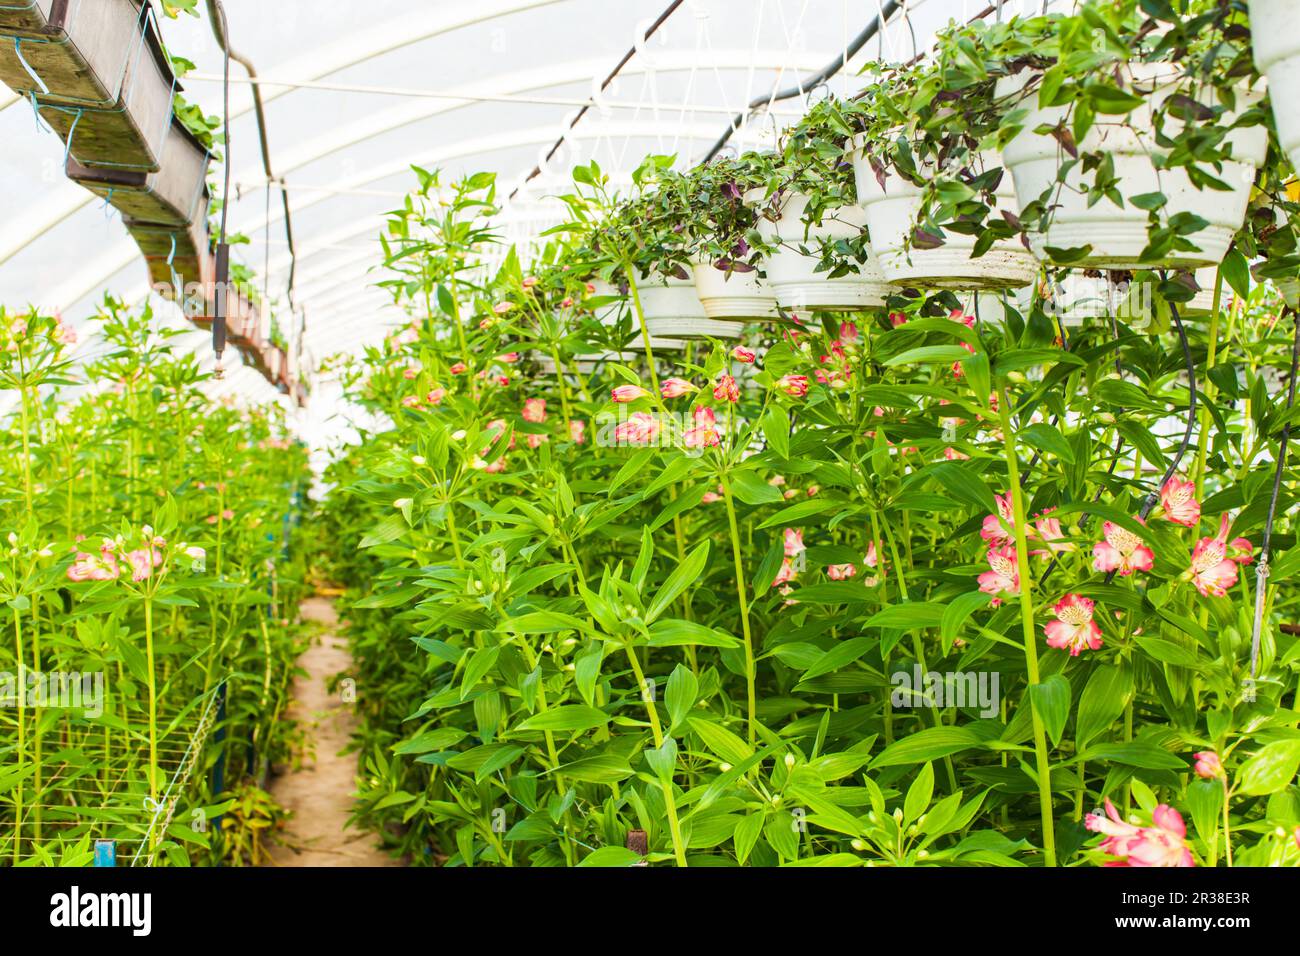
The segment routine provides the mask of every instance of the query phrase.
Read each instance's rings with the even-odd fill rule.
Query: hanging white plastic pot
[[[895,289],[886,282],[874,255],[868,248],[867,260],[859,265],[859,272],[831,278],[827,271],[817,271],[822,243],[858,238],[866,227],[866,214],[859,206],[845,206],[827,211],[820,224],[809,226],[803,221],[809,202],[807,195],[787,192],[781,199],[779,215],[776,221],[761,217],[756,230],[770,244],[780,244],[765,260],[764,267],[768,282],[779,304],[794,313],[813,311],[861,311],[881,306]],[[746,196],[761,199],[763,190],[755,190]]]
[[[648,331],[654,340],[669,341],[707,337],[732,338],[740,335],[741,327],[735,323],[716,321],[707,316],[696,290],[696,284],[692,278],[681,279],[676,276],[643,275],[638,278],[638,292]],[[685,344],[678,341],[676,348]]]
[[[1295,0],[1248,0],[1254,59],[1257,67],[1267,78],[1271,104],[1280,145],[1288,154],[1294,167],[1300,168],[1300,32],[1297,28]]]
[[[1032,298],[1032,286],[1019,289],[994,292],[974,292],[966,293],[961,296],[961,308],[963,315],[975,317],[980,325],[985,325],[995,328],[1001,328],[1005,326],[1008,311],[1013,310],[1023,317],[1027,314]]]
[[[625,364],[636,361],[640,353],[625,351],[621,352],[607,352],[589,353],[576,355],[565,362],[565,372],[574,369],[585,375],[593,374],[603,363],[614,362]],[[545,375],[553,375],[556,369],[553,357],[541,352],[534,352],[532,357],[536,360],[539,373]]]
[[[1194,277],[1199,289],[1190,301],[1177,305],[1181,316],[1190,317],[1209,316],[1213,311],[1214,289],[1217,271],[1217,267],[1205,267],[1194,271]],[[1224,282],[1220,296],[1220,307],[1225,309],[1233,290]]]
[[[1220,263],[1244,218],[1257,167],[1266,159],[1267,130],[1261,126],[1233,129],[1226,135],[1233,156],[1216,175],[1230,190],[1197,189],[1183,168],[1157,169],[1152,157],[1159,153],[1154,133],[1154,115],[1170,96],[1199,94],[1182,82],[1173,65],[1137,63],[1124,67],[1128,88],[1149,92],[1144,102],[1125,117],[1099,118],[1077,146],[1079,153],[1106,153],[1113,164],[1114,175],[1125,198],[1150,193],[1163,193],[1167,201],[1161,212],[1166,219],[1183,212],[1203,218],[1209,225],[1186,237],[1198,250],[1180,250],[1154,261],[1142,257],[1148,242],[1148,212],[1126,201],[1122,208],[1105,197],[1090,205],[1088,190],[1094,175],[1075,163],[1061,184],[1057,182],[1059,170],[1070,157],[1055,137],[1034,130],[1070,122],[1069,106],[1038,107],[1036,88],[1027,88],[1037,73],[1028,69],[999,81],[995,93],[1008,107],[1027,110],[1021,129],[1003,150],[1003,162],[1011,174],[1021,209],[1047,193],[1053,207],[1046,232],[1029,232],[1030,245],[1039,256],[1051,260],[1049,249],[1091,248],[1086,255],[1059,264],[1100,269],[1189,268]],[[1261,94],[1243,86],[1237,92],[1237,113],[1259,101]],[[1181,120],[1167,113],[1162,121],[1166,135],[1176,135]],[[1213,90],[1198,91],[1208,105],[1214,105]],[[1219,121],[1226,126],[1233,120],[1230,114]]]
[[[755,271],[744,272],[719,270],[712,263],[697,261],[692,267],[696,292],[706,315],[711,319],[730,322],[771,321],[779,316],[777,301],[770,288]]]
[[[1037,261],[1017,240],[998,240],[980,257],[972,257],[977,237],[947,231],[943,245],[933,248],[909,248],[921,203],[922,189],[894,173],[885,173],[883,186],[860,148],[852,157],[859,203],[865,211],[871,246],[885,280],[897,286],[960,291],[1015,288],[1031,284],[1037,272]],[[1006,174],[995,191],[997,206],[990,215],[997,216],[999,209],[1015,210],[1015,192]],[[1000,164],[995,154],[983,154],[978,161],[979,171]]]
[[[638,346],[642,344],[641,331],[630,298],[610,283],[603,280],[594,280],[592,297],[612,297],[619,300],[595,308],[593,313],[602,325],[609,327],[615,326],[624,312],[630,312],[632,319],[632,329],[636,337],[633,344]],[[652,350],[678,351],[684,348],[684,344],[679,338],[663,337],[662,330],[657,331],[649,325],[650,312],[646,309],[647,329],[651,336],[650,346]],[[646,289],[639,287],[644,311]]]

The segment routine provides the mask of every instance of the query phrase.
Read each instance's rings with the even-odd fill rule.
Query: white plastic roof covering
[[[503,213],[505,234],[522,243],[555,220],[546,196],[563,189],[573,164],[594,158],[613,176],[626,176],[646,153],[677,153],[683,165],[698,161],[747,101],[802,82],[838,55],[878,12],[879,0],[685,0],[647,44],[634,42],[669,5],[667,0],[224,0],[233,48],[252,59],[263,80],[273,167],[287,180],[297,249],[296,299],[306,310],[306,346],[318,359],[372,342],[403,317],[373,285],[385,215],[415,183],[409,165],[443,169],[448,177],[481,170],[497,171],[503,197],[520,184],[626,51],[635,44],[638,51],[571,134],[561,152]],[[62,176],[63,145],[52,132],[39,130],[32,109],[0,87],[0,301],[11,309],[33,304],[60,311],[75,323],[92,313],[105,291],[134,302],[149,294],[145,268],[119,217],[96,198]],[[285,328],[295,324],[284,307],[289,260],[278,193],[268,199],[250,93],[243,69],[232,62],[232,229],[253,239],[234,254],[260,274]],[[853,93],[857,70],[866,58],[909,59],[950,19],[969,19],[987,6],[986,0],[913,0],[829,84],[836,93]],[[168,48],[198,65],[184,92],[211,114],[221,113],[221,55],[205,12],[161,22]],[[272,391],[251,369],[236,369],[213,388],[260,400]],[[337,408],[337,392],[319,384],[305,428],[308,440]],[[759,115],[732,141],[743,148],[771,137],[773,120]],[[787,125],[806,104],[796,98],[774,104],[775,121]],[[1037,11],[1041,0],[1006,0],[1003,14]],[[196,332],[184,345],[207,353],[206,337]],[[177,311],[159,299],[155,309]]]

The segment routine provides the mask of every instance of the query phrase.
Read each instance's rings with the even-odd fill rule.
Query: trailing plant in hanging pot
[[[744,198],[758,209],[757,234],[764,244],[764,271],[780,305],[796,314],[812,311],[860,311],[883,306],[894,289],[886,283],[868,243],[865,214],[856,201],[852,167],[841,147],[849,132],[835,99],[818,102],[784,139],[772,181],[749,192]]]
[[[1019,200],[1021,221],[1034,252],[1055,263],[1109,269],[1187,269],[1220,263],[1242,223],[1258,168],[1266,162],[1268,139],[1267,117],[1260,105],[1263,93],[1251,63],[1243,16],[1229,7],[1195,1],[1175,7],[1127,0],[1119,4],[1087,3],[1071,16],[1054,15],[954,31],[940,40],[943,49],[967,52],[975,85],[986,91],[990,82],[1000,117],[996,135]]]
[[[991,106],[982,97],[967,94],[965,76],[938,62],[878,68],[868,84],[844,109],[844,118],[855,132],[847,147],[854,169],[858,200],[866,212],[872,247],[889,282],[906,287],[967,291],[1024,287],[1033,282],[1038,265],[1016,237],[1015,194],[997,156],[987,142],[993,127]]]

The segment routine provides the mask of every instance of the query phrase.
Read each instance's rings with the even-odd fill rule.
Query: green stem
[[[672,780],[660,780],[669,824],[670,836],[677,865],[681,867],[688,867],[677,811]],[[634,648],[629,640],[624,646],[632,668],[639,692],[645,702],[655,744],[657,749],[663,746],[664,739],[660,723],[653,699],[647,699],[645,677]]]
[[[13,611],[14,634],[17,666],[17,741],[16,760],[17,782],[15,786],[15,814],[13,830],[13,862],[16,866],[19,862],[24,804],[23,769],[24,765],[26,683],[23,659],[23,647],[20,611],[14,606]]]
[[[1032,592],[1033,581],[1029,567],[1026,531],[1026,511],[1020,484],[1020,473],[1012,429],[1009,394],[1004,387],[1000,393],[999,413],[1012,502],[1014,534],[1019,581],[1020,605],[1026,667],[1031,691],[1040,681],[1037,655]],[[1056,867],[1055,840],[1049,763],[1045,730],[1042,718],[1030,700],[1033,728],[1037,784],[1043,833],[1043,844],[1046,866]]]
[[[747,689],[747,737],[750,744],[754,744],[756,737],[756,693],[755,682],[756,672],[749,609],[737,519],[727,471],[723,469],[720,474],[728,517],[738,600],[741,613],[744,645]]]
[[[148,684],[149,726],[149,783],[151,799],[156,803],[159,791],[158,780],[157,745],[157,705],[154,646],[153,639],[152,597],[147,594],[144,598],[145,634],[146,644]],[[155,840],[160,836],[155,833]]]

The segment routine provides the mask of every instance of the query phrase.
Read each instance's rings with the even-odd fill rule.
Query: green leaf
[[[916,778],[910,786],[904,800],[904,815],[903,826],[907,827],[918,819],[925,811],[929,805],[933,795],[934,783],[934,775],[932,763],[925,763]]]
[[[590,706],[573,704],[558,706],[532,716],[514,728],[514,733],[540,731],[583,731],[607,725],[610,719],[609,715],[598,709]]]
[[[763,480],[751,471],[733,473],[729,478],[730,488],[734,496],[744,503],[752,506],[775,503],[782,501],[783,495],[780,489]]]
[[[992,595],[979,591],[974,591],[959,596],[951,600],[944,611],[940,623],[940,630],[945,652],[951,649],[953,643],[959,635],[966,620],[976,611],[987,606],[992,599]]]
[[[837,670],[858,659],[877,643],[876,638],[859,637],[842,641],[821,656],[819,660],[803,674],[802,680],[806,681],[821,675]]]
[[[704,718],[690,717],[688,721],[691,729],[699,737],[706,747],[724,761],[737,766],[753,755],[753,750],[743,739],[715,722]]]
[[[1080,755],[1086,761],[1101,760],[1154,770],[1166,769],[1175,770],[1186,770],[1186,764],[1183,760],[1163,749],[1150,744],[1138,742],[1097,744]]]
[[[612,753],[583,758],[561,766],[555,772],[563,775],[564,779],[601,784],[612,784],[632,776],[634,772],[625,757]]]
[[[648,644],[653,647],[664,647],[690,645],[721,647],[737,647],[741,645],[737,639],[720,631],[695,622],[678,619],[661,619],[650,626]]]
[[[872,762],[871,767],[878,768],[893,766],[904,766],[929,761],[982,745],[983,741],[972,731],[964,727],[938,726],[923,729],[900,739],[885,748]]]
[[[1021,429],[1017,433],[1017,439],[1030,446],[1053,455],[1066,464],[1073,464],[1075,457],[1073,448],[1057,428],[1045,422],[1040,422]]]
[[[937,627],[943,622],[947,610],[946,606],[938,602],[910,602],[887,606],[875,614],[865,622],[865,627],[882,627],[907,629]]]
[[[1223,260],[1219,270],[1224,280],[1239,297],[1245,299],[1249,292],[1251,278],[1248,261],[1244,255],[1234,247]]]
[[[666,690],[665,701],[670,719],[670,732],[683,721],[697,700],[699,687],[698,680],[693,672],[682,664],[678,664],[670,675]]]
[[[654,622],[683,591],[698,580],[707,562],[709,554],[709,541],[702,541],[669,576],[648,606],[646,613],[646,622]]]
[[[641,857],[633,851],[623,847],[609,846],[599,848],[582,859],[576,866],[581,867],[629,867],[635,865],[641,861]],[[575,169],[575,179],[578,178]]]
[[[1126,668],[1114,665],[1099,665],[1093,672],[1081,696],[1075,725],[1076,748],[1082,751],[1099,734],[1106,730],[1122,713],[1133,690],[1132,673]]]
[[[762,420],[763,432],[767,443],[777,455],[787,460],[790,456],[789,444],[791,425],[789,414],[783,406],[777,405],[771,405]]]
[[[1252,796],[1268,795],[1279,791],[1290,784],[1295,778],[1300,764],[1300,739],[1288,739],[1267,744],[1243,764],[1236,775],[1237,790]]]
[[[1069,682],[1062,674],[1055,674],[1038,684],[1031,685],[1030,692],[1033,708],[1043,722],[1054,746],[1059,745],[1066,721],[1069,715],[1071,700],[1071,687]]]

